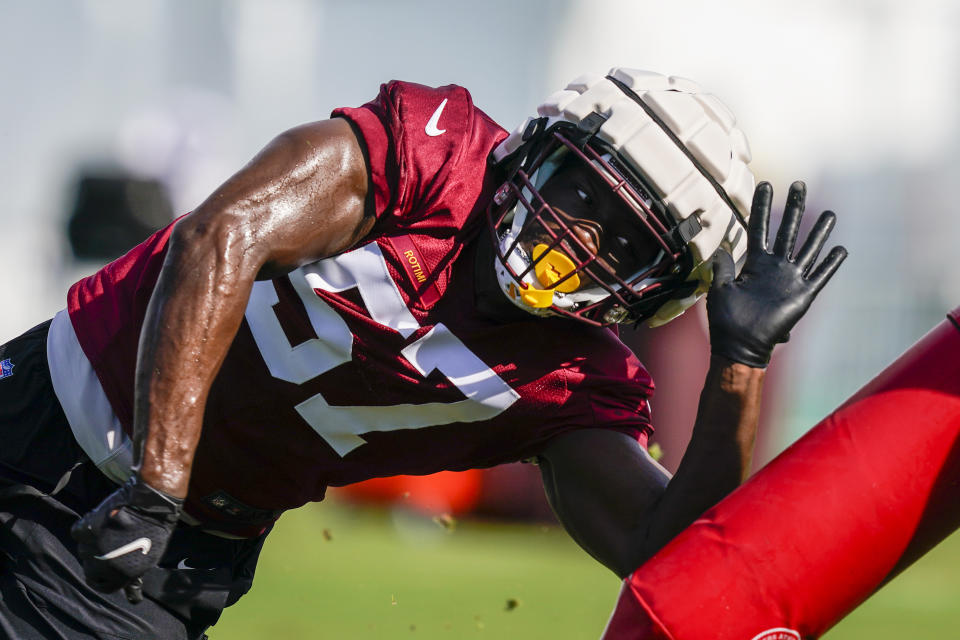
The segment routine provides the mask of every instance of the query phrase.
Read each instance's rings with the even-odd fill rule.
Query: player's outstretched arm
[[[187,492],[193,456],[198,443],[207,394],[242,320],[254,280],[278,276],[298,266],[348,249],[369,231],[374,220],[365,209],[369,182],[362,149],[348,122],[341,118],[299,126],[280,135],[173,229],[162,269],[148,307],[140,338],[135,386],[134,444],[135,478],[77,523],[74,529],[89,583],[106,591],[116,590],[143,573],[158,561]],[[117,552],[147,539],[150,552]]]
[[[757,427],[764,371],[776,343],[786,341],[790,331],[845,258],[846,250],[837,246],[817,265],[818,256],[836,220],[832,212],[822,214],[799,251],[794,250],[805,197],[805,185],[794,182],[788,194],[784,217],[771,251],[767,246],[767,231],[772,193],[771,185],[762,182],[755,191],[749,228],[747,260],[738,278],[729,254],[716,255],[714,282],[707,300],[712,356],[691,441],[672,480],[636,443],[623,434],[596,429],[573,432],[551,442],[540,457],[545,487],[554,509],[572,536],[591,554],[622,577],[630,573],[706,510],[739,485],[748,474]]]

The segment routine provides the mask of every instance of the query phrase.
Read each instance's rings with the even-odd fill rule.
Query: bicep
[[[178,235],[189,242],[211,241],[220,244],[223,254],[235,253],[242,256],[243,266],[249,267],[260,278],[275,277],[302,265],[349,249],[369,231],[373,224],[372,212],[366,211],[368,172],[361,143],[346,119],[336,118],[303,125],[286,131],[275,138],[244,167],[225,182],[191,214],[177,225]]]
[[[544,486],[550,504],[568,532],[586,551],[621,577],[630,573],[647,555],[646,534],[650,516],[663,493],[670,478],[669,473],[652,459],[636,440],[620,432],[601,429],[583,429],[564,434],[551,441],[539,457]]]

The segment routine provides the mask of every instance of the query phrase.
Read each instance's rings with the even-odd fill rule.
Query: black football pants
[[[102,594],[86,585],[69,528],[82,515],[118,487],[97,469],[78,446],[52,388],[46,356],[47,322],[0,347],[0,363],[7,362],[0,376],[0,639],[196,640],[204,637],[204,631],[217,620],[222,610],[248,591],[264,536],[248,540],[225,539],[185,525],[177,526],[160,566],[144,576],[144,601],[135,605],[127,602],[122,592]]]

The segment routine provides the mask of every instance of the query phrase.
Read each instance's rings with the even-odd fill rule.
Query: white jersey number
[[[246,320],[271,375],[288,382],[302,384],[352,359],[353,335],[342,317],[315,293],[314,289],[336,292],[357,288],[373,320],[407,337],[420,328],[390,276],[379,246],[372,243],[350,252],[297,269],[287,276],[304,305],[311,325],[318,336],[295,346],[291,346],[273,307],[280,301],[272,281],[258,281],[254,285],[246,311]],[[403,349],[400,354],[424,376],[438,369],[466,398],[450,403],[405,404],[384,406],[333,406],[319,393],[295,406],[304,420],[342,457],[364,443],[359,433],[419,428],[456,422],[475,422],[495,417],[513,404],[520,396],[442,324],[437,324],[426,334]]]

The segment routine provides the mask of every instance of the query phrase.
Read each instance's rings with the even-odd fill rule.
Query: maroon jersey
[[[487,157],[506,132],[474,106],[467,91],[455,85],[436,89],[393,81],[371,103],[355,109],[338,109],[333,115],[350,119],[366,146],[378,220],[363,244],[342,255],[310,264],[276,280],[255,282],[243,323],[211,388],[192,474],[186,512],[213,528],[246,535],[256,533],[283,510],[321,499],[328,485],[344,485],[373,477],[485,467],[535,456],[549,439],[567,430],[592,427],[620,429],[644,443],[651,426],[647,400],[654,388],[648,373],[612,331],[570,324],[568,320],[536,318],[506,323],[479,314],[475,304],[475,241],[495,186]],[[131,431],[137,345],[146,307],[161,267],[170,226],[70,290],[68,309],[76,336],[123,430]]]

